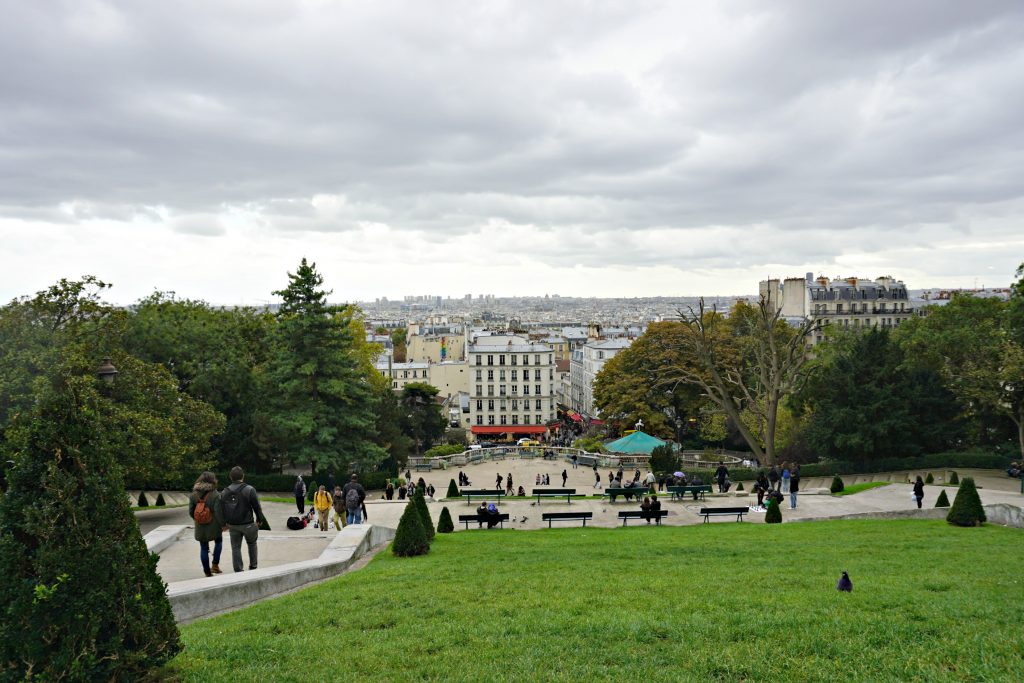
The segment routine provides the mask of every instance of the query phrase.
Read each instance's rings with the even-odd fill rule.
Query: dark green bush
[[[965,477],[960,485],[952,506],[947,516],[947,521],[952,524],[965,527],[978,526],[986,521],[986,515],[972,477]]]
[[[744,491],[743,483],[741,482],[737,484],[736,490],[737,492]]]
[[[144,490],[140,492],[138,499],[138,507],[149,507],[149,502]]]
[[[399,522],[394,540],[392,544],[392,551],[395,556],[408,557],[426,554],[429,550],[430,545],[425,530],[422,525],[420,513],[415,502],[411,500],[407,505]]]
[[[936,501],[935,506],[937,508],[946,508],[950,507],[950,505],[945,489],[942,489]]]
[[[437,530],[438,533],[452,533],[454,530],[454,524],[449,510],[447,507],[443,507],[438,519]]]
[[[934,484],[934,479],[933,475],[930,471],[926,476],[925,480],[925,484]]]
[[[802,465],[801,470],[802,477],[871,473],[892,471],[941,469],[954,467],[1005,470],[1012,459],[1002,455],[991,453],[967,452],[949,452],[906,458],[884,458],[855,462],[831,461]]]
[[[765,518],[765,522],[769,524],[778,523],[782,523],[782,516],[780,507],[777,500],[773,497],[768,501]]]
[[[155,502],[155,506],[165,506],[166,504],[165,500],[162,493],[158,493],[158,494],[157,498]]]
[[[451,479],[446,495],[447,499],[456,499],[460,498],[460,492],[456,483],[454,479]]]
[[[413,500],[421,517],[421,523],[425,531],[428,542],[432,541],[435,534],[435,530],[424,498],[423,491],[420,487],[416,487]]]
[[[960,482],[957,472],[953,471],[950,476],[948,483],[954,485],[958,485]]]
[[[290,496],[295,482],[295,476],[282,474],[245,474],[245,481],[262,493],[286,493]],[[171,480],[157,480],[141,482],[130,482],[127,488],[131,489],[136,488],[152,490],[190,491],[199,473],[194,472],[186,476]],[[394,476],[394,473],[371,471],[359,473],[359,482],[368,490],[383,490],[390,476]],[[328,474],[320,471],[316,476],[303,475],[311,496],[315,492],[319,484],[328,485]],[[227,472],[217,473],[218,486],[222,488],[230,482]],[[347,474],[335,475],[336,484],[342,485],[348,480]]]
[[[845,487],[844,483],[842,478],[837,475],[833,478],[830,488],[831,493],[835,494],[844,491]]]

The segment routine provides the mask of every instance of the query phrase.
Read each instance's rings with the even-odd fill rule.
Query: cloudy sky
[[[317,262],[337,300],[420,294],[544,294],[617,296],[750,293],[767,275],[896,275],[912,287],[1006,285],[1024,253],[1024,2],[978,0],[807,2],[433,2],[0,0],[0,300],[37,291],[59,278],[93,274],[116,284],[110,298],[125,304],[158,288],[218,303],[258,303],[282,286],[303,255]]]

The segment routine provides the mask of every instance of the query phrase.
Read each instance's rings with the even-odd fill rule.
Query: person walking
[[[791,473],[789,467],[786,463],[782,463],[781,482],[781,492],[787,495],[790,491],[790,485]]]
[[[725,464],[723,463],[716,469],[715,476],[718,486],[718,492],[722,493],[726,492],[725,487],[725,482],[728,477],[729,471]]]
[[[386,486],[385,491],[385,496],[388,501],[393,500],[395,492],[394,484],[389,480]]]
[[[567,474],[567,470],[563,469],[563,471],[561,475],[562,479],[562,487],[565,488],[568,476]]]
[[[327,491],[325,485],[319,485],[318,489],[314,495],[314,507],[317,513],[318,526],[321,531],[326,531],[328,527],[329,515],[332,505],[332,500],[331,496]]]
[[[496,484],[495,489],[499,491],[503,489],[503,477],[498,472],[496,475]]]
[[[594,468],[595,480],[594,489],[599,490],[601,489],[601,476],[599,472],[596,467]]]
[[[349,481],[344,487],[343,492],[345,497],[346,517],[347,524],[362,524],[362,507],[366,494],[364,487],[359,483],[357,474],[353,473]]]
[[[571,457],[571,460],[573,468],[576,469],[578,468],[578,455],[574,452]]]
[[[799,479],[800,479],[798,466],[790,472],[789,485],[790,505],[790,509],[797,509],[797,496],[799,489]]]
[[[234,572],[243,572],[243,559],[241,553],[241,545],[243,538],[247,544],[249,564],[248,570],[257,570],[258,548],[258,523],[264,518],[256,490],[244,482],[244,471],[240,466],[234,466],[228,475],[232,482],[221,493],[221,502],[224,520],[228,525],[232,551],[232,563]]]
[[[335,486],[332,495],[332,506],[333,510],[332,519],[334,525],[339,532],[347,523],[347,513],[345,505],[344,495],[340,486]]]
[[[514,491],[513,479],[511,473],[508,473],[506,480],[507,484],[506,485],[506,495],[509,496],[513,495]]]
[[[914,484],[913,485],[913,493],[918,509],[922,509],[922,503],[924,495],[924,482],[921,476],[918,475]]]
[[[223,538],[222,532],[224,524],[223,512],[216,484],[216,474],[206,471],[201,474],[195,483],[189,497],[189,515],[194,519],[194,538],[200,545],[200,560],[205,576],[209,577],[222,573],[219,567]],[[212,540],[214,544],[213,559],[211,566],[209,552],[209,544]]]
[[[300,515],[304,513],[304,504],[307,491],[305,483],[301,475],[298,475],[294,486],[293,491],[298,512]]]
[[[775,466],[773,464],[768,473],[768,479],[770,487],[773,491],[778,488],[780,479],[779,474]]]
[[[649,471],[645,479],[646,484],[652,494],[656,492],[655,487],[656,481],[657,481],[653,471]]]

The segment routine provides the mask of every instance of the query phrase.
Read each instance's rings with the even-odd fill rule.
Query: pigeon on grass
[[[836,588],[838,591],[845,592],[852,592],[853,586],[852,582],[850,579],[847,571],[843,571],[842,575],[837,583]]]

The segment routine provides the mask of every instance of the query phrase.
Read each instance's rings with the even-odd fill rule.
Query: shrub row
[[[285,474],[247,474],[244,480],[260,492],[287,492],[293,489],[295,482],[295,475]],[[173,480],[138,483],[129,483],[127,489],[182,491],[190,491],[199,473]],[[386,472],[375,471],[366,473],[359,473],[359,481],[368,490],[381,490],[385,488],[390,475]],[[328,473],[318,473],[314,480],[307,474],[302,475],[308,486],[314,490],[319,484],[328,485]],[[228,472],[217,472],[218,486],[223,487],[230,483]],[[347,480],[347,474],[335,474],[335,483],[342,486]]]

